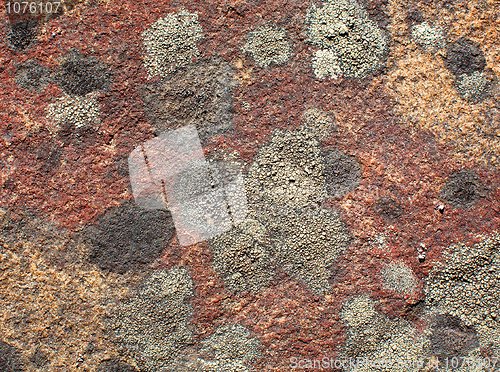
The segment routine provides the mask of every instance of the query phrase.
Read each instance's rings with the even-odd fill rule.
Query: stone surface
[[[310,371],[321,357],[416,358],[428,363],[420,368],[340,368],[344,371],[432,370],[432,363],[454,357],[483,358],[500,356],[498,264],[500,129],[500,98],[497,84],[500,71],[500,37],[497,0],[446,1],[328,0],[307,3],[294,1],[180,1],[171,2],[70,0],[56,14],[3,14],[0,24],[0,168],[0,332],[6,351],[0,355],[1,369],[64,371],[291,371],[293,359]],[[133,206],[127,160],[131,151],[160,133],[192,123],[199,129],[205,158],[235,164],[243,171],[249,216],[227,233],[190,246],[180,246],[167,211],[145,211]],[[211,187],[233,179],[232,166],[217,170],[221,177],[200,187]],[[180,180],[187,194],[194,193],[192,173]]]

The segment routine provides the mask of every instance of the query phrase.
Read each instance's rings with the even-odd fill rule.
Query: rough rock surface
[[[15,2],[4,2],[0,27],[0,371],[249,371],[282,372],[303,369],[318,371],[317,361],[327,356],[332,363],[347,358],[381,359],[389,355],[398,366],[327,366],[341,371],[443,371],[453,358],[471,358],[476,362],[500,358],[500,287],[499,283],[500,165],[500,25],[498,0],[444,1],[361,0],[279,1],[233,0],[152,2],[144,0],[65,0],[57,10],[44,6],[41,12],[16,11]],[[128,156],[134,149],[162,133],[188,125],[196,125],[204,155],[212,169],[210,180],[197,169],[184,169],[174,181],[178,195],[190,196],[232,186],[240,171],[246,195],[248,215],[222,234],[190,246],[181,246],[170,210],[141,210],[135,203],[128,170]],[[494,371],[489,365],[455,367],[455,371]]]

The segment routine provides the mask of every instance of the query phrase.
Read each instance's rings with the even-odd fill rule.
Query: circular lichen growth
[[[48,119],[52,122],[58,130],[68,124],[78,128],[90,127],[95,129],[100,126],[100,105],[97,99],[98,95],[95,91],[83,97],[77,96],[73,97],[69,96],[62,97],[52,104],[49,104],[46,111]]]
[[[384,267],[382,271],[382,278],[384,282],[385,287],[392,290],[401,295],[410,295],[414,293],[416,288],[418,284],[418,280],[410,267],[403,262],[392,262]]]
[[[181,67],[186,65],[199,56],[199,52],[197,43],[202,37],[202,29],[198,21],[198,15],[195,13],[189,13],[183,8],[176,13],[171,13],[160,19],[154,23],[146,30],[142,33],[142,37],[146,51],[144,58],[144,62],[150,76],[159,75],[163,76]]]
[[[486,65],[486,61],[484,53],[478,43],[466,38],[460,38],[447,46],[446,67],[454,74],[458,76],[464,74],[470,75],[476,71],[483,71]]]
[[[328,50],[336,55],[336,60],[324,51],[321,55],[324,62],[327,55],[334,65],[328,67],[324,66],[318,71],[322,75],[321,71],[335,71],[337,63],[345,76],[360,78],[367,76],[370,72],[380,69],[383,65],[388,49],[387,37],[375,22],[369,18],[368,13],[354,0],[326,1],[321,8],[314,7],[308,10],[307,21],[309,25],[307,31],[311,43],[323,50]],[[316,56],[316,66],[318,63],[318,56]]]
[[[284,63],[291,57],[291,49],[289,41],[287,39],[285,30],[281,28],[277,28],[270,25],[263,25],[248,34],[247,40],[243,48],[243,51],[250,53],[255,61],[262,67],[266,68],[273,63],[279,65]]]
[[[37,93],[43,90],[47,85],[51,78],[49,69],[41,65],[37,62],[33,60],[29,60],[16,67],[16,71],[14,76],[14,80],[19,87],[32,91],[37,92]]]
[[[77,50],[72,50],[63,60],[58,70],[54,75],[54,80],[67,94],[75,96],[84,96],[92,92],[101,91],[105,91],[109,89],[111,82],[111,72],[108,66],[97,58],[80,54]]]
[[[325,179],[326,187],[328,195],[337,198],[343,197],[353,190],[357,188],[362,179],[362,171],[361,166],[354,157],[347,155],[336,149],[330,149],[323,151],[324,163],[323,172]]]
[[[488,94],[491,88],[491,82],[486,73],[484,72],[475,71],[475,72],[469,75],[467,74],[463,74],[458,77],[456,81],[457,90],[464,99],[471,102],[476,103],[484,99]]]
[[[445,40],[442,29],[436,26],[432,26],[427,22],[423,22],[412,27],[411,36],[413,40],[422,46],[427,49],[438,49],[444,47]]]
[[[441,196],[455,208],[460,207],[466,209],[470,208],[478,201],[485,196],[486,190],[479,178],[475,173],[467,169],[463,169],[452,173],[448,178],[441,190]]]

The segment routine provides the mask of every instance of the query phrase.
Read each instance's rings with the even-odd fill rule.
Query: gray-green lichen
[[[444,47],[445,41],[444,35],[442,29],[436,26],[434,27],[427,22],[423,22],[412,27],[411,38],[416,42],[422,46],[427,49],[438,49]]]
[[[500,236],[496,233],[469,247],[463,244],[456,244],[449,247],[441,262],[435,265],[428,277],[426,289],[426,305],[433,311],[449,314],[458,318],[467,326],[476,328],[481,347],[490,347],[496,355],[500,355],[500,273],[498,269],[500,265]]]
[[[271,255],[264,241],[266,233],[265,228],[256,220],[247,219],[241,224],[227,232],[212,239],[210,242],[213,254],[213,266],[215,270],[221,274],[226,286],[232,290],[242,291],[249,290],[255,291],[268,284],[274,276],[275,270],[275,260]]]
[[[418,284],[418,280],[410,267],[403,262],[391,262],[382,269],[382,277],[385,287],[389,289],[394,291],[400,295],[410,295],[414,293]]]
[[[355,372],[373,372],[377,371],[384,372],[413,372],[422,370],[428,361],[428,340],[424,334],[419,334],[415,328],[408,322],[404,320],[391,320],[376,311],[372,299],[365,295],[352,298],[345,304],[340,315],[342,320],[347,327],[348,336],[344,347],[340,354],[341,359],[347,360],[350,358],[355,361],[353,365],[347,363],[344,371]]]
[[[188,326],[188,321],[192,313],[191,306],[184,301],[193,295],[193,284],[187,271],[182,268],[173,268],[168,272],[163,270],[155,271],[139,290],[137,294],[127,302],[120,304],[110,322],[110,327],[121,345],[145,371],[157,371],[163,368],[168,368],[174,364],[182,348],[193,344],[192,333]]]
[[[260,210],[258,214],[262,223],[269,231],[271,242],[270,248],[275,256],[279,266],[290,275],[301,280],[312,290],[317,293],[324,294],[329,290],[330,286],[328,279],[331,275],[330,267],[347,246],[350,240],[344,225],[339,219],[338,214],[330,209],[318,207],[295,208],[291,206],[285,206],[269,205],[266,211]]]
[[[249,330],[238,324],[228,324],[217,329],[214,334],[202,342],[202,347],[198,352],[196,357],[192,357],[179,364],[175,371],[204,372],[251,372],[249,364],[261,356],[260,348],[262,347],[261,343],[252,337]]]
[[[313,70],[315,74],[318,78],[324,79],[329,77],[333,79],[337,79],[342,75],[342,71],[339,64],[337,53],[331,50],[319,50],[314,53],[312,60],[312,64]]]
[[[54,123],[56,127],[60,128],[63,124],[70,124],[77,128],[86,127],[98,128],[100,124],[100,106],[97,100],[98,94],[97,92],[91,92],[84,96],[74,96],[76,97],[66,96],[61,98],[56,102],[47,106],[46,113],[47,118]]]
[[[316,107],[312,107],[307,110],[303,113],[304,130],[308,131],[313,135],[319,140],[325,140],[335,129],[332,117],[322,110]]]
[[[261,233],[266,232],[266,241],[262,243],[262,249],[276,260],[278,266],[292,276],[302,281],[312,290],[317,293],[325,293],[330,287],[328,280],[331,274],[330,267],[346,247],[350,239],[345,227],[335,211],[319,206],[326,196],[323,172],[323,159],[318,141],[315,136],[316,132],[321,132],[329,124],[327,120],[318,127],[306,125],[295,131],[275,131],[269,143],[261,148],[247,173],[246,182],[247,197],[249,204],[249,218],[256,221],[262,226]]]
[[[476,71],[471,74],[463,74],[458,77],[456,81],[457,89],[463,99],[473,102],[478,102],[484,99],[491,87],[491,82],[486,73],[484,72]]]
[[[326,196],[324,178],[322,173],[323,165],[320,146],[316,138],[306,131],[284,131],[276,130],[273,135],[269,144],[261,148],[254,162],[248,170],[247,179],[247,196],[250,202],[257,202],[264,197],[268,198],[274,203],[296,206],[304,206],[313,202],[320,202]]]
[[[285,29],[277,28],[270,25],[263,25],[248,34],[247,40],[242,50],[250,53],[255,61],[262,67],[267,67],[272,63],[279,65],[284,63],[291,57],[291,47],[286,35]]]
[[[144,58],[144,62],[150,76],[167,74],[179,68],[188,64],[195,58],[199,57],[199,52],[197,43],[202,37],[202,29],[198,21],[198,15],[195,13],[190,13],[183,8],[176,13],[171,13],[160,19],[154,23],[146,30],[142,33],[142,37],[146,51]]]
[[[320,78],[326,76],[332,72],[336,77],[337,65],[345,76],[360,78],[367,76],[371,72],[379,69],[383,66],[388,47],[387,37],[374,21],[369,18],[368,14],[356,0],[331,0],[324,2],[322,7],[318,8],[314,6],[308,10],[307,21],[309,25],[307,31],[311,43],[324,51],[320,55],[316,55],[314,60],[315,72]],[[336,58],[333,57],[332,52],[335,54]]]

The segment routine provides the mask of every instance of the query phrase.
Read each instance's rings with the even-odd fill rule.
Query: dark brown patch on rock
[[[441,196],[454,207],[460,207],[466,209],[470,208],[472,205],[485,196],[485,188],[476,174],[469,170],[460,170],[451,174],[441,190]]]
[[[347,155],[336,149],[330,149],[322,152],[325,162],[323,172],[325,179],[328,195],[337,198],[343,197],[358,186],[362,178],[362,170],[360,164],[356,161],[354,157]]]
[[[72,50],[65,58],[54,77],[55,82],[68,94],[82,96],[94,91],[101,90],[108,90],[111,83],[111,73],[109,67],[98,59],[93,57],[81,55],[78,51]]]
[[[402,208],[400,204],[391,197],[380,197],[375,203],[375,212],[384,218],[389,221],[392,221],[400,217],[402,213]]]
[[[460,358],[467,357],[470,351],[480,346],[475,330],[462,324],[458,318],[448,315],[437,315],[431,322],[430,328],[432,333],[430,337],[431,349],[431,353],[437,357],[441,363],[446,363],[446,360],[451,361],[452,358]]]
[[[31,19],[28,19],[12,24],[9,31],[7,35],[7,39],[10,45],[17,50],[22,51],[28,48],[37,35],[37,22]]]
[[[92,249],[89,260],[103,270],[115,272],[122,274],[132,269],[140,267],[150,263],[158,257],[174,236],[174,227],[170,213],[164,210],[145,210],[140,208],[132,201],[126,201],[117,208],[113,208],[99,218],[95,227],[90,227],[83,236],[91,241]]]
[[[470,74],[476,71],[484,70],[486,63],[484,53],[478,43],[466,38],[460,38],[447,47],[446,66],[450,71],[456,75],[466,74]]]
[[[157,134],[191,124],[195,124],[202,140],[212,137],[227,131],[232,127],[233,107],[233,100],[232,91],[236,84],[232,77],[233,73],[232,67],[226,62],[218,58],[213,58],[206,61],[201,61],[176,71],[159,81],[154,81],[147,83],[143,86],[142,93],[146,115],[151,122]]]

